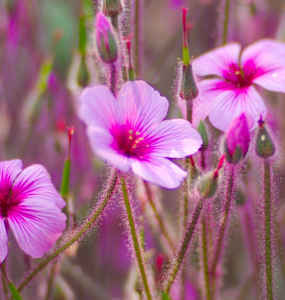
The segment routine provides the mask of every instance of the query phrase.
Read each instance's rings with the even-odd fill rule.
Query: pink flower
[[[7,240],[8,242],[7,229],[11,229],[21,249],[26,253],[35,258],[41,257],[43,253],[49,250],[54,243],[61,235],[66,226],[66,216],[61,212],[61,208],[65,207],[65,203],[55,189],[45,168],[40,165],[33,165],[23,170],[21,160],[15,160],[0,162],[0,262],[3,262],[8,253]]]
[[[110,91],[104,86],[99,86],[85,89],[81,97],[82,103],[80,109],[80,116],[87,126],[87,133],[93,150],[96,155],[114,165],[122,172],[128,172],[131,168],[137,176],[166,188],[176,188],[187,174],[167,158],[181,158],[195,153],[200,148],[202,141],[198,132],[192,128],[190,123],[182,119],[161,121],[166,117],[169,104],[166,98],[160,96],[159,93],[143,81],[135,81],[133,82],[128,82],[123,86],[116,99]]]
[[[246,156],[249,148],[250,138],[249,128],[253,125],[253,120],[250,116],[246,116],[243,112],[242,114],[234,119],[231,123],[225,134],[225,142],[227,158],[227,161],[235,163],[239,162],[241,158]]]
[[[257,84],[269,90],[279,92],[285,92],[285,44],[279,42],[268,40],[261,40],[245,48],[240,56],[241,46],[235,42],[214,50],[197,58],[193,63],[193,68],[195,73],[200,76],[215,75],[220,78],[204,80],[201,84],[202,94],[200,98],[200,105],[197,109],[201,119],[205,118],[208,114],[211,122],[214,126],[221,130],[226,131],[232,120],[243,112],[245,112],[252,116],[255,122],[253,129],[258,126],[257,122],[261,115],[266,114],[266,109],[261,97],[252,84]]]

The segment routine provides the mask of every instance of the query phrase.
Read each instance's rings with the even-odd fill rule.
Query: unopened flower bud
[[[247,199],[246,195],[244,191],[240,186],[236,186],[234,189],[234,200],[237,206],[242,206],[246,203]]]
[[[216,176],[215,172],[210,172],[202,176],[197,185],[198,191],[202,198],[209,198],[213,197],[218,187],[218,176]]]
[[[81,59],[77,74],[77,83],[82,87],[86,87],[89,83],[90,78],[88,70],[86,63],[86,62],[84,55]]]
[[[122,0],[104,0],[103,7],[103,11],[106,16],[111,17],[115,17],[119,15],[123,11],[123,7],[121,1]]]
[[[118,56],[118,49],[117,44],[112,27],[108,19],[104,15],[104,14],[100,12],[97,14],[96,23],[96,41],[99,53],[101,58],[103,62],[108,63],[113,63],[117,60]]]
[[[249,147],[250,140],[249,129],[247,118],[245,114],[241,114],[241,115],[234,119],[230,125],[225,135],[224,147],[224,151],[226,155],[226,159],[228,163],[237,164],[241,159],[245,157],[248,151]]]
[[[201,136],[201,137],[203,141],[203,143],[200,149],[201,150],[203,151],[207,149],[209,145],[209,141],[207,129],[205,124],[201,119],[200,122],[197,128],[197,130]]]
[[[256,154],[260,157],[265,159],[271,157],[275,152],[275,146],[273,141],[269,133],[266,128],[263,120],[261,120],[260,119],[259,124],[256,141]]]
[[[185,100],[188,101],[194,100],[198,95],[199,93],[199,91],[197,87],[193,73],[192,66],[191,62],[190,64],[186,66],[183,63],[182,68],[182,77],[180,93],[180,97]]]

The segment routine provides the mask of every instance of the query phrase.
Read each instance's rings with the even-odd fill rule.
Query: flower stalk
[[[264,231],[265,253],[265,258],[266,280],[266,300],[273,300],[273,286],[272,265],[272,241],[271,230],[272,232],[271,225],[272,214],[271,199],[271,179],[270,164],[269,160],[265,159],[264,162]]]
[[[164,292],[168,294],[169,293],[172,286],[182,263],[188,248],[190,242],[194,232],[200,216],[205,200],[205,198],[201,198],[196,206],[194,213],[191,220],[188,224],[186,231],[186,233],[183,239],[183,241],[178,253],[176,262],[175,263],[170,273]]]
[[[127,216],[134,247],[135,253],[137,260],[143,283],[147,299],[152,300],[152,298],[148,281],[144,263],[143,254],[143,250],[137,234],[137,230],[134,221],[133,214],[130,201],[129,198],[127,188],[125,181],[124,175],[120,175],[123,197],[124,199]]]
[[[230,0],[225,0],[224,16],[223,29],[223,34],[222,45],[225,45],[227,42],[228,30],[229,16]]]
[[[211,275],[214,276],[216,271],[216,268],[218,264],[220,257],[223,243],[227,226],[231,208],[232,203],[232,199],[234,182],[234,166],[231,164],[229,164],[229,172],[228,183],[227,187],[225,203],[224,204],[223,215],[220,230],[219,228],[218,238],[215,246],[214,253],[213,261],[211,265],[210,272]]]
[[[104,211],[108,204],[110,199],[115,191],[117,180],[117,172],[114,169],[109,181],[108,187],[101,201],[95,207],[93,211],[90,215],[86,217],[85,221],[78,230],[74,234],[70,236],[66,242],[62,244],[57,248],[37,265],[31,271],[26,278],[25,277],[18,287],[18,291],[20,292],[43,270],[46,266],[60,255],[72,245],[83,237],[83,236],[95,223],[100,217]]]

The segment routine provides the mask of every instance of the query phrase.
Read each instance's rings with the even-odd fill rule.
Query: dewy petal
[[[253,76],[253,82],[269,90],[279,92],[285,92],[285,87],[284,83],[285,79],[285,44],[283,43],[271,40],[261,40],[247,47],[243,52],[241,58],[241,64],[245,72],[252,72]]]
[[[188,174],[168,159],[160,157],[150,157],[148,161],[143,161],[132,159],[132,169],[135,174],[145,180],[156,184],[162,187],[169,189],[173,189],[179,187],[182,181]]]
[[[251,130],[255,129],[257,126],[259,117],[267,112],[262,99],[256,90],[252,86],[241,88],[237,88],[229,83],[224,82],[216,80],[208,80],[209,89],[207,94],[207,98],[212,99],[211,109],[209,114],[209,118],[212,124],[217,128],[223,131],[226,131],[233,120],[242,113],[246,113],[252,117],[254,121],[254,124]],[[212,83],[212,90],[210,87],[210,83]]]
[[[65,202],[56,190],[51,181],[50,176],[46,169],[41,165],[32,165],[22,171],[15,181],[13,185],[11,199],[10,197],[10,202],[20,203],[27,200],[31,199],[35,199],[41,203],[51,203],[61,209],[67,204]]]
[[[160,96],[159,92],[154,90],[150,85],[143,81],[130,81],[125,83],[118,95],[118,103],[121,109],[124,123],[129,125],[133,130],[139,129],[144,132],[151,128],[155,127],[157,123],[162,121],[166,117],[169,105],[168,100],[164,97]]]
[[[181,158],[196,153],[199,149],[202,144],[202,140],[199,133],[193,128],[189,122],[181,119],[174,120],[168,120],[161,122],[151,134],[148,138],[152,154],[160,157]]]
[[[106,161],[117,167],[120,171],[125,172],[129,171],[130,167],[130,162],[128,157],[113,148],[117,148],[116,141],[110,133],[110,132],[104,129],[97,127],[93,126],[87,128],[87,134],[93,151],[97,156]]]
[[[2,194],[9,193],[12,186],[13,182],[17,176],[22,170],[22,161],[18,159],[14,160],[7,161],[1,162],[0,163],[0,194]]]
[[[118,105],[118,102],[108,88],[103,86],[98,86],[90,88],[85,88],[81,96],[81,104],[79,110],[79,115],[82,121],[88,126],[96,126],[104,128],[109,129],[118,124],[121,124],[121,116]]]
[[[66,226],[66,216],[55,206],[53,204],[42,201],[36,197],[30,197],[25,199],[22,203],[9,209],[7,218],[11,229],[21,249],[26,253],[34,258],[41,258],[45,252],[47,252],[61,235]]]
[[[193,62],[193,68],[194,74],[201,76],[212,75],[217,75],[223,77],[224,71],[228,71],[229,67],[232,63],[237,64],[238,62],[241,46],[237,43],[231,43],[221,47],[207,53],[197,58]]]
[[[7,234],[4,222],[4,220],[1,216],[0,218],[0,263],[2,263],[6,257],[8,252],[8,248],[7,244],[8,240]]]

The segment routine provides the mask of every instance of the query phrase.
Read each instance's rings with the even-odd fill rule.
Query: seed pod
[[[104,14],[100,12],[97,14],[96,23],[96,41],[99,53],[101,58],[103,62],[110,64],[115,62],[117,60],[118,56],[118,49],[117,44],[112,27],[109,21],[104,15]]]
[[[123,10],[123,6],[122,5],[121,0],[104,0],[103,7],[103,12],[106,16],[111,17],[116,17],[119,15],[120,15]]]
[[[264,125],[264,122],[260,122],[260,127],[259,125],[258,129],[255,148],[256,150],[256,154],[260,157],[264,159],[271,157],[275,152],[275,148],[276,149],[273,141]]]
[[[209,198],[213,197],[218,187],[218,176],[215,175],[215,172],[209,172],[201,177],[197,184],[198,191],[202,198]]]
[[[185,100],[187,101],[191,101],[195,99],[198,96],[199,92],[198,88],[197,87],[193,73],[192,66],[191,62],[190,64],[186,66],[183,63],[182,68],[182,76],[180,93],[180,97]]]
[[[203,151],[207,149],[209,145],[209,141],[207,129],[205,124],[201,119],[200,122],[197,128],[197,130],[201,136],[201,137],[203,141],[203,143],[200,149],[201,150]]]

